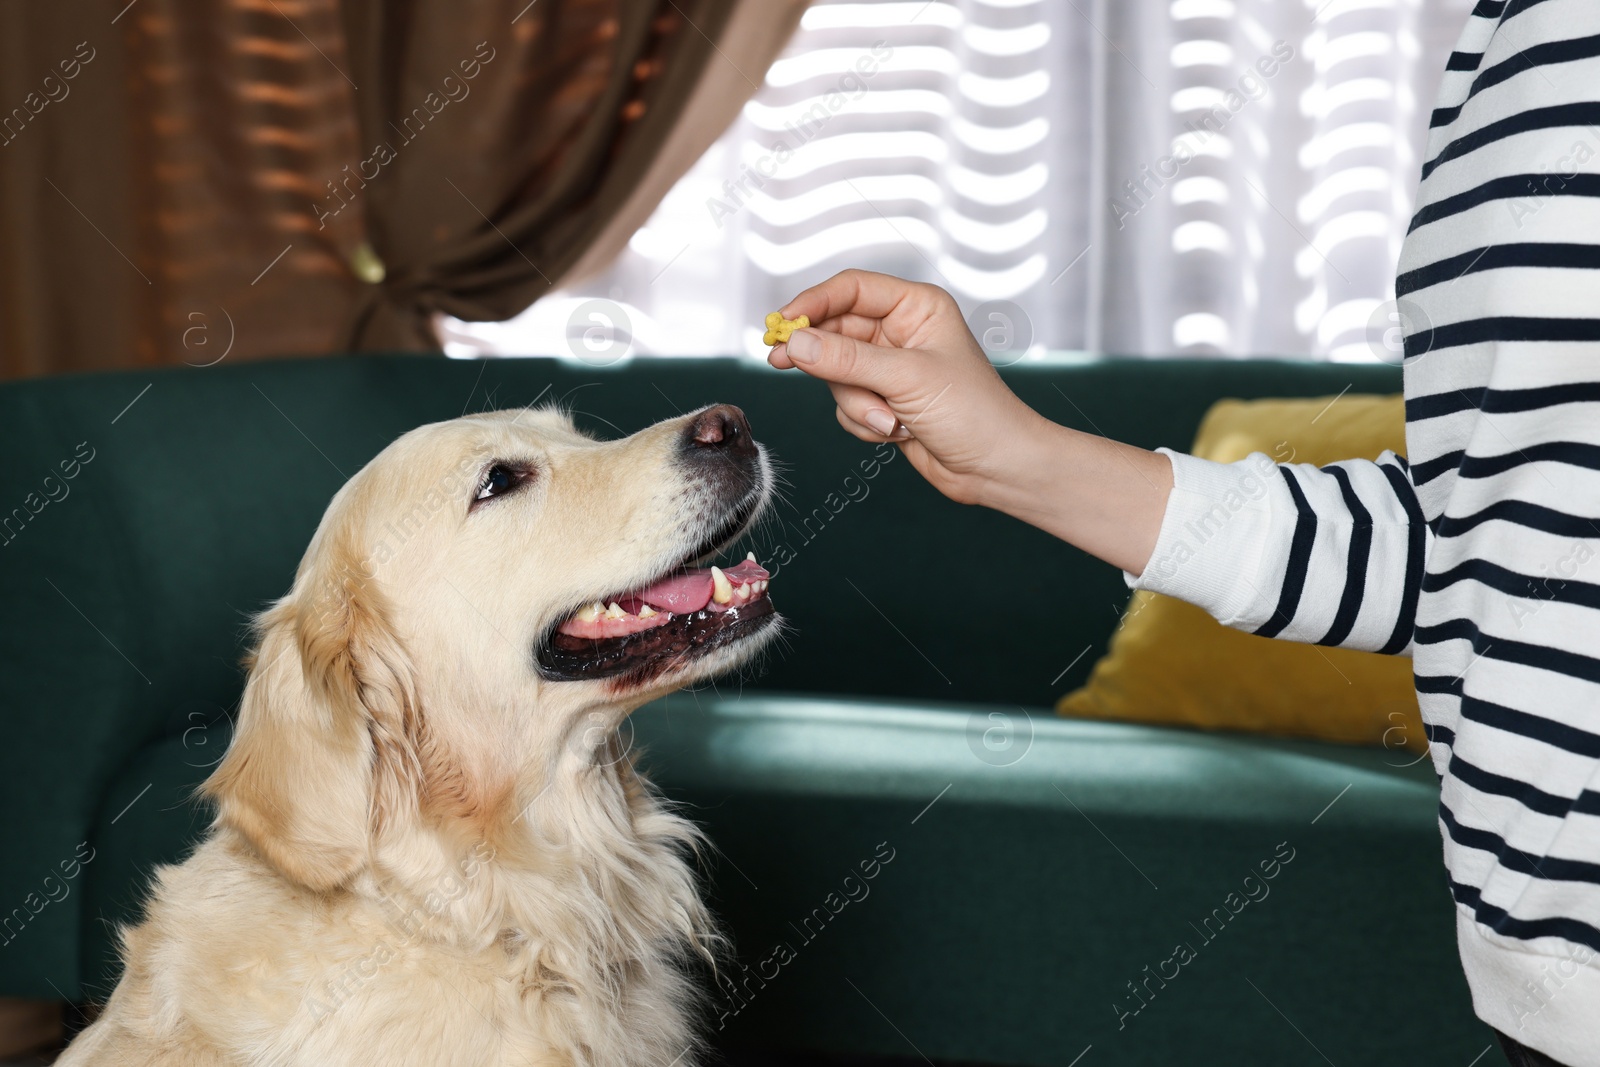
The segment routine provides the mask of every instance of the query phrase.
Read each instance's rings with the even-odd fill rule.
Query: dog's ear
[[[413,737],[417,712],[413,673],[400,642],[391,629],[381,595],[362,574],[347,569],[338,575],[303,573],[294,590],[259,619],[261,638],[242,700],[236,734],[227,754],[203,788],[217,804],[217,822],[239,832],[288,877],[315,890],[327,890],[345,883],[366,865],[372,832],[415,806],[419,777]]]

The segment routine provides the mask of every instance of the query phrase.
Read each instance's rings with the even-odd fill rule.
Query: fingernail
[[[874,409],[867,412],[864,417],[869,426],[874,430],[885,436],[891,436],[896,428],[897,420],[893,414],[881,409]]]
[[[821,344],[819,339],[804,329],[793,333],[787,343],[787,352],[791,359],[801,362],[810,363],[815,362],[820,353]]]

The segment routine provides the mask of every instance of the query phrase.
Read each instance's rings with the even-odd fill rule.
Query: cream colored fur
[[[621,441],[594,442],[550,410],[493,413],[419,428],[391,445],[335,495],[286,596],[264,613],[232,747],[204,787],[219,811],[212,831],[185,863],[158,871],[143,923],[124,931],[125,974],[98,1020],[71,1045],[60,1064],[192,1067],[470,1067],[686,1066],[696,1061],[694,990],[683,965],[713,948],[716,936],[686,860],[697,831],[665,807],[635,771],[617,728],[638,704],[744,661],[763,637],[679,665],[644,691],[621,691],[611,682],[546,682],[533,667],[535,640],[562,614],[594,595],[643,583],[683,559],[727,516],[726,505],[674,458],[687,418],[667,421]],[[469,509],[485,465],[504,458],[530,461],[538,473],[520,491]]]

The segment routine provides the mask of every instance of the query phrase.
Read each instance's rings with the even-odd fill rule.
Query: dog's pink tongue
[[[652,608],[678,613],[693,613],[705,608],[712,598],[714,584],[710,569],[699,569],[665,579],[650,586],[629,594],[627,603],[620,605],[630,611],[637,612],[637,603],[649,604]],[[724,569],[724,573],[732,584],[739,585],[768,579],[770,574],[755,561],[746,560],[733,567]]]
[[[635,592],[631,596],[656,609],[679,613],[691,613],[703,609],[710,600],[713,592],[713,581],[709,570],[698,570],[668,578]]]

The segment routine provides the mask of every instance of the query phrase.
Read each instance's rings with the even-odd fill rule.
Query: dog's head
[[[334,496],[285,598],[264,613],[234,743],[205,788],[218,805],[218,817],[293,879],[318,889],[341,885],[366,864],[374,834],[467,826],[480,839],[509,823],[533,792],[615,750],[614,727],[641,702],[743,663],[778,631],[764,571],[752,557],[727,568],[699,566],[738,538],[764,508],[772,489],[769,465],[740,410],[721,404],[614,441],[594,441],[553,410],[504,411],[423,426],[388,446]]]

